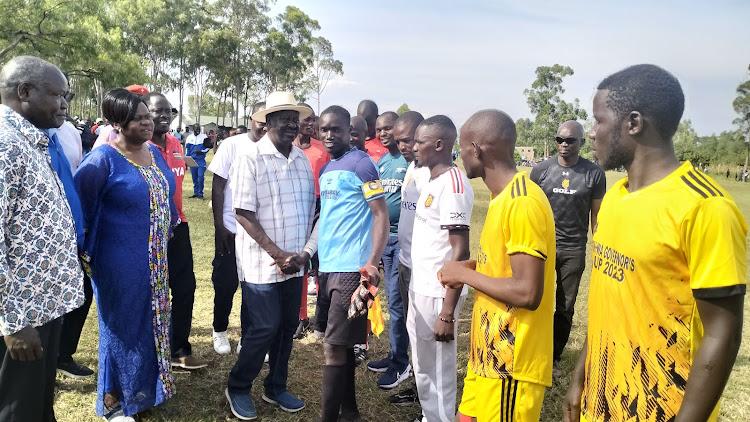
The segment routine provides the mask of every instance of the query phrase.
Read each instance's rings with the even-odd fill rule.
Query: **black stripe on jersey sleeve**
[[[716,187],[713,183],[710,182],[706,176],[701,173],[703,172],[696,171],[696,174],[702,179],[703,179],[706,184],[710,186],[715,190],[717,191],[719,195],[723,197],[724,196],[720,189]]]
[[[525,179],[527,178],[523,177],[522,176],[521,180],[523,188],[523,196],[527,196],[527,191]]]
[[[542,256],[545,261],[546,261],[548,257],[547,256],[547,255],[538,250],[534,250]]]
[[[703,198],[708,198],[708,195],[690,182],[684,175],[680,177],[683,181],[685,183],[692,189],[699,193]]]
[[[454,225],[440,225],[441,229],[446,230],[468,230],[470,229],[469,225],[456,224]]]
[[[688,171],[688,175],[704,189],[708,192],[713,196],[717,196],[717,195],[714,190],[710,188],[710,187],[703,183],[703,181],[696,176],[692,171]]]
[[[522,196],[521,195],[520,183],[518,179],[515,180],[516,191],[518,196]]]
[[[746,284],[739,284],[737,285],[720,287],[696,289],[693,289],[693,296],[697,299],[712,299],[721,298],[739,295],[745,295],[746,291]]]

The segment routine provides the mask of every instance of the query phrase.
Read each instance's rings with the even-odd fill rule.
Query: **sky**
[[[592,99],[597,84],[608,75],[632,64],[653,63],[667,69],[680,80],[686,97],[685,119],[690,119],[699,136],[736,128],[731,123],[736,117],[732,107],[736,87],[749,77],[750,53],[750,2],[745,0],[727,1],[587,1],[565,2],[560,1],[452,0],[386,0],[365,2],[358,0],[313,0],[293,1],[279,0],[271,9],[275,15],[292,3],[321,24],[318,33],[332,42],[335,57],[343,62],[344,75],[331,81],[321,97],[321,108],[337,103],[355,114],[360,99],[373,99],[381,111],[395,110],[403,103],[426,116],[446,114],[459,126],[474,112],[486,108],[499,108],[515,119],[531,116],[523,91],[532,85],[537,67],[558,64],[569,66],[576,72],[563,80],[564,98],[568,102],[577,97],[590,116]]]

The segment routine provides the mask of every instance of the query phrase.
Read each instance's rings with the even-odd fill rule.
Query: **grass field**
[[[192,194],[192,182],[189,176],[184,181],[185,211],[190,223],[194,252],[197,287],[191,340],[195,354],[209,362],[208,368],[193,372],[177,371],[175,375],[177,395],[164,404],[140,415],[142,421],[213,421],[236,420],[231,413],[223,393],[228,373],[235,361],[237,355],[219,356],[213,350],[212,337],[213,290],[210,279],[214,245],[212,216],[208,201],[186,198]],[[261,401],[262,382],[257,382],[252,394],[259,412],[259,421],[313,421],[319,416],[322,372],[322,344],[309,336],[295,343],[290,364],[289,390],[306,402],[306,408],[295,414],[288,414]],[[561,421],[561,401],[568,385],[568,376],[573,367],[585,335],[587,295],[591,266],[589,261],[581,284],[571,338],[561,360],[565,375],[547,390],[541,421]],[[750,306],[746,300],[744,318],[743,343],[728,385],[725,391],[720,420],[737,422],[750,420],[750,327]],[[371,373],[362,365],[357,370],[357,394],[363,419],[367,421],[390,422],[412,422],[418,411],[418,407],[390,407],[385,398],[394,392],[376,388],[377,374]],[[64,422],[81,422],[98,420],[94,410],[96,398],[96,379],[72,380],[58,376],[58,391],[55,408],[58,420]],[[97,330],[96,307],[92,306],[75,359],[93,369],[97,368]],[[471,236],[472,255],[477,251],[479,238],[489,201],[489,192],[480,180],[473,180],[472,184],[475,194]],[[459,320],[459,399],[468,356],[470,315],[473,300],[469,296]],[[717,180],[733,195],[746,219],[750,221],[750,184],[740,183],[717,176]],[[370,358],[380,359],[388,352],[388,335],[385,331],[380,337],[371,339]],[[229,334],[233,349],[239,339],[239,294],[237,294],[230,322]],[[608,187],[626,173],[607,173]],[[206,172],[205,197],[210,198],[211,174]],[[311,316],[314,309],[314,296],[308,302]],[[268,370],[263,370],[259,378],[264,377]]]

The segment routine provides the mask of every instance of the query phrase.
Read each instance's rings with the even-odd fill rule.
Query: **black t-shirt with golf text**
[[[570,167],[565,167],[559,164],[558,157],[554,156],[533,167],[529,178],[540,186],[548,198],[553,211],[556,229],[556,244],[557,250],[580,250],[585,249],[592,201],[603,198],[606,191],[606,179],[604,171],[596,164],[581,157],[575,165]]]

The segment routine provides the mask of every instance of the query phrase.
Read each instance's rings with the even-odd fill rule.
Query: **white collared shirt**
[[[227,182],[224,189],[223,214],[223,226],[235,235],[237,231],[234,207],[232,201],[232,193],[230,175],[230,169],[239,149],[245,145],[249,145],[253,143],[249,136],[249,132],[244,134],[236,135],[223,140],[220,146],[217,150],[207,170],[212,172],[217,176],[224,178]]]
[[[232,195],[232,202],[235,209],[241,209],[253,212],[267,235],[281,250],[300,254],[311,232],[316,199],[312,168],[304,153],[294,145],[287,159],[276,148],[267,135],[256,143],[249,143],[244,147],[237,150],[236,155],[229,172]],[[240,281],[256,284],[264,284],[280,282],[290,278],[301,276],[303,271],[289,275],[281,275],[276,266],[270,266],[274,261],[247,232],[239,223],[235,239],[238,274]]]

